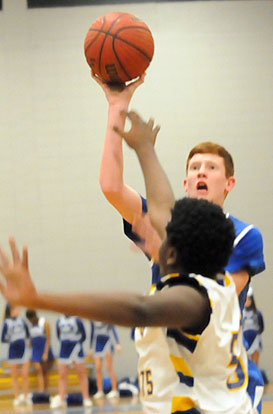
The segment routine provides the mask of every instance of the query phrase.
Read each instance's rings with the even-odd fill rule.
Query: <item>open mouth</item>
[[[197,190],[205,190],[207,191],[208,189],[207,184],[204,182],[198,182],[197,185]]]

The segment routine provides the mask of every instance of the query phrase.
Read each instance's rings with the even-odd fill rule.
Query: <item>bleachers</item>
[[[13,396],[11,379],[9,365],[5,362],[0,363],[0,399],[10,398]],[[51,394],[56,394],[58,390],[58,386],[59,376],[58,372],[57,361],[55,361],[53,365],[50,369],[48,373],[48,392]],[[72,365],[69,370],[68,379],[68,392],[75,392],[79,391],[79,383],[77,374],[75,369]],[[37,377],[34,370],[30,365],[29,376],[29,391],[34,392],[38,390],[38,386]],[[86,367],[87,375],[90,376],[90,373],[94,366],[92,358],[86,357],[85,359],[86,363]],[[22,378],[19,378],[19,384],[21,385]]]

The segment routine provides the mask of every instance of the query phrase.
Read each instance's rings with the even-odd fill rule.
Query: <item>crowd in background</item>
[[[113,353],[121,350],[119,339],[115,326],[98,322],[90,321],[90,338],[88,338],[83,320],[75,316],[63,315],[58,318],[55,325],[56,333],[59,344],[59,350],[53,355],[51,344],[51,331],[49,322],[42,316],[38,315],[35,310],[27,309],[24,316],[22,308],[7,304],[5,312],[1,335],[1,347],[5,342],[7,346],[7,354],[6,358],[10,371],[14,396],[13,406],[31,405],[33,401],[33,392],[30,393],[29,384],[29,374],[30,368],[36,372],[38,386],[37,393],[41,395],[49,394],[48,387],[48,371],[52,366],[56,356],[59,375],[58,394],[50,400],[51,408],[66,407],[67,401],[69,368],[73,365],[77,373],[82,396],[82,402],[85,407],[93,406],[89,396],[90,392],[85,360],[84,342],[88,340],[88,355],[94,360],[96,377],[96,391],[92,398],[99,399],[104,397],[103,365],[104,361],[111,383],[111,388],[107,398],[116,398],[120,396],[117,387],[117,381],[113,366]],[[20,390],[20,375],[22,379],[22,390]]]

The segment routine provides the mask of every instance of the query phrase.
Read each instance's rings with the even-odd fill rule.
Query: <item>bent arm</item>
[[[165,228],[170,218],[171,213],[171,209],[174,205],[175,201],[174,195],[169,180],[158,159],[154,148],[155,140],[160,128],[159,126],[154,126],[154,122],[151,118],[147,123],[135,112],[132,111],[126,114],[132,123],[130,131],[126,132],[115,125],[115,130],[124,138],[129,146],[134,149],[138,157],[143,174],[145,183],[149,216],[153,227],[158,233],[161,239],[163,239],[165,235]]]
[[[136,152],[143,172],[146,190],[149,215],[152,225],[157,231],[162,240],[165,236],[165,229],[171,214],[171,208],[174,206],[175,200],[173,192],[167,176],[165,172],[160,164],[153,146],[151,145],[146,145],[146,146],[138,148]]]
[[[93,77],[102,88],[106,96],[109,105],[108,110],[108,116],[106,132],[103,149],[100,168],[100,185],[104,195],[107,199],[119,212],[125,220],[131,223],[136,214],[141,214],[141,208],[142,206],[141,199],[138,193],[124,183],[123,178],[123,160],[122,139],[113,129],[114,125],[118,126],[122,129],[124,128],[126,116],[120,111],[127,111],[131,99],[136,88],[144,82],[144,76],[126,87],[121,91],[114,90],[93,76]]]

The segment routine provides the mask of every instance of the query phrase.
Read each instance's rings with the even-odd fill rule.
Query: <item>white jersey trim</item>
[[[238,244],[245,235],[253,228],[255,227],[252,225],[248,225],[248,226],[243,229],[245,230],[242,230],[240,234],[235,238],[234,243],[234,247],[238,245]]]

